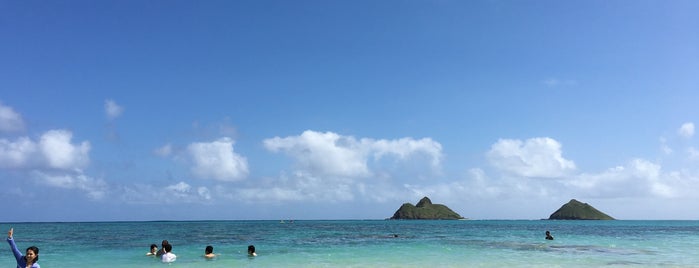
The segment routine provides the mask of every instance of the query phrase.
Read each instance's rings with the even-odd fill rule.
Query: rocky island
[[[427,197],[423,197],[415,206],[410,203],[404,203],[394,214],[390,219],[399,219],[422,220],[452,220],[465,219],[446,206],[441,204],[432,204],[431,200]]]
[[[612,217],[596,209],[587,203],[583,203],[572,198],[568,203],[565,204],[560,208],[550,215],[549,220],[615,220]]]

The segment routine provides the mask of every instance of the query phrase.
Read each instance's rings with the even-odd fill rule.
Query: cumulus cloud
[[[348,179],[336,178],[323,178],[304,172],[297,172],[289,176],[283,175],[280,179],[260,182],[253,187],[235,189],[232,194],[222,194],[232,199],[241,199],[249,202],[264,203],[274,203],[282,201],[319,201],[330,202],[349,201],[354,200],[356,187],[352,181]]]
[[[20,114],[14,111],[13,107],[6,106],[0,103],[0,132],[13,132],[20,131],[24,130],[24,122]]]
[[[303,171],[322,177],[330,176],[345,177],[366,177],[373,174],[367,164],[369,157],[372,156],[376,159],[392,156],[402,160],[419,155],[427,155],[430,159],[430,165],[435,168],[439,167],[441,159],[441,145],[428,138],[417,140],[410,138],[404,138],[397,140],[377,140],[366,138],[358,140],[351,136],[344,136],[331,132],[319,132],[308,130],[299,135],[282,138],[276,137],[264,140],[264,147],[273,152],[284,152],[295,160],[298,168]]]
[[[77,145],[71,144],[72,134],[70,131],[62,130],[51,130],[41,136],[38,146],[43,155],[46,159],[49,166],[53,168],[63,169],[84,168],[89,162],[89,157],[90,143],[85,141]]]
[[[543,138],[533,138],[525,141],[510,139],[502,139],[492,145],[490,150],[486,155],[491,165],[498,169],[518,176],[527,177],[556,178],[563,176],[576,169],[575,163],[562,157],[561,144],[555,140],[547,137]]]
[[[114,119],[120,116],[122,113],[124,109],[120,106],[114,101],[110,99],[109,99],[105,101],[104,109],[106,114],[109,119]]]
[[[164,186],[160,186],[145,184],[139,184],[131,186],[123,186],[119,189],[118,196],[124,202],[134,204],[165,204],[188,203],[208,203],[213,199],[210,190],[206,187],[201,186],[197,187],[191,185],[185,182],[181,181],[174,184]]]
[[[0,139],[0,168],[21,168],[33,166],[32,162],[36,160],[38,149],[36,143],[25,137],[16,139],[16,141],[12,141],[5,139]]]
[[[202,198],[206,200],[210,200],[212,199],[211,194],[208,188],[206,187],[198,187],[197,190],[198,195]]]
[[[4,139],[0,139],[0,168],[10,168],[14,169],[27,168],[44,168],[70,170],[83,168],[89,164],[89,159],[90,143],[86,141],[76,144],[72,144],[72,132],[65,130],[52,130],[43,134],[37,143],[26,137],[21,137],[14,141]]]
[[[691,138],[694,134],[694,124],[691,122],[686,122],[688,123],[684,123],[677,131],[678,135],[679,135],[684,138]]]
[[[406,191],[397,190],[398,186],[390,179],[392,171],[381,170],[381,159],[391,159],[390,164],[402,163],[410,166],[421,163],[431,170],[438,170],[441,164],[442,148],[440,144],[428,138],[420,139],[404,138],[392,140],[378,140],[366,138],[359,139],[330,132],[319,132],[308,130],[296,136],[270,138],[263,141],[265,148],[272,152],[284,153],[294,160],[296,169],[289,175],[283,174],[278,178],[258,181],[254,187],[242,188],[223,194],[231,199],[238,199],[253,202],[316,201],[329,202],[344,202],[356,200],[357,196],[379,202],[403,198]],[[356,180],[360,178],[365,178],[375,176],[373,180]]]
[[[299,136],[295,136],[283,138],[278,137],[264,140],[264,146],[269,150],[273,152],[283,151],[295,159],[303,170],[308,170],[316,174],[334,176],[346,176],[350,177],[359,176],[368,176],[370,173],[366,165],[366,160],[367,148],[352,137],[344,137],[331,132],[322,133],[313,131],[305,131]]]
[[[192,162],[191,170],[194,175],[199,178],[220,180],[221,181],[236,181],[244,179],[249,174],[247,159],[244,157],[234,152],[234,141],[229,138],[225,137],[212,142],[205,142],[193,143],[188,146],[187,150]]]
[[[363,140],[370,144],[376,158],[379,158],[385,155],[396,155],[401,159],[405,159],[416,153],[423,153],[429,156],[431,160],[430,164],[434,168],[439,168],[441,164],[442,154],[442,149],[441,144],[435,142],[428,138],[417,140],[410,138],[402,138],[397,140],[378,140],[376,141],[364,139]]]
[[[184,182],[179,182],[179,183],[171,185],[165,187],[165,191],[171,193],[170,196],[174,198],[179,199],[185,198],[189,196],[191,187],[190,185]]]
[[[643,196],[664,197],[669,198],[678,196],[678,189],[683,186],[684,179],[676,180],[679,179],[675,175],[661,172],[661,165],[642,159],[634,159],[626,165],[614,167],[600,173],[582,174],[567,182],[582,194],[595,197],[636,197]]]
[[[72,172],[53,173],[49,173],[37,170],[32,172],[33,176],[37,179],[44,185],[61,188],[70,189],[77,189],[85,192],[87,196],[93,199],[100,199],[104,198],[108,190],[108,186],[103,180],[90,177],[84,174],[79,169]]]

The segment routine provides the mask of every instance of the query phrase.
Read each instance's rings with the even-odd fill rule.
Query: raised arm
[[[13,239],[13,228],[12,228],[8,231],[8,235],[7,240],[10,245],[11,249],[12,250],[15,257],[18,262],[22,259],[23,255],[21,253],[18,249]]]

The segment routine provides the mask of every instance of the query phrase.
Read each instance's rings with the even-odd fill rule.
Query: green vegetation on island
[[[432,204],[431,200],[427,197],[423,197],[415,206],[409,203],[404,203],[394,214],[390,219],[404,219],[419,220],[417,219],[432,220],[436,219],[443,220],[452,220],[465,219],[444,205],[440,204]]]
[[[596,209],[589,204],[580,202],[574,199],[572,199],[556,211],[550,215],[549,220],[615,220],[612,217]]]

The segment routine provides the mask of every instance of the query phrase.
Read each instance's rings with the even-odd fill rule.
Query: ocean
[[[699,267],[699,221],[559,221],[537,220],[469,220],[447,221],[367,220],[286,220],[282,221],[183,221],[137,222],[37,223],[0,223],[3,233],[13,226],[15,240],[21,251],[32,245],[40,247],[40,263],[44,268],[53,267]],[[154,257],[145,256],[150,244],[160,244],[163,239],[169,240],[177,257],[177,262],[164,264]],[[15,260],[6,242],[6,249],[0,260],[0,267],[15,267]],[[204,247],[211,245],[219,256],[212,260],[203,259]],[[247,247],[254,243],[258,257],[247,257]],[[555,239],[550,241],[544,239],[545,230],[550,230]]]

